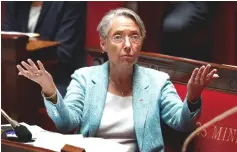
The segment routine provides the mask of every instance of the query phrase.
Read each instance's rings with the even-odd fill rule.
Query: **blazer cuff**
[[[192,102],[187,100],[188,108],[189,109],[191,113],[196,113],[194,112],[201,108],[201,104],[202,98],[201,96],[200,99],[194,102],[192,100]]]

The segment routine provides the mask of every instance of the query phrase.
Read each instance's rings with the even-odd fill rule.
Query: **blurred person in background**
[[[23,2],[19,1],[4,1],[4,19],[1,31],[12,31],[30,33],[40,33],[39,39],[44,40],[55,41],[60,42],[59,46],[53,50],[49,51],[54,53],[52,54],[58,58],[58,64],[54,67],[52,75],[59,90],[62,96],[64,96],[66,92],[66,89],[70,82],[70,75],[77,69],[81,67],[86,66],[86,53],[84,49],[85,33],[86,6],[86,2],[54,1],[27,1]],[[49,57],[51,54],[49,52],[44,55]]]
[[[218,2],[200,1],[184,1],[180,2],[179,1],[175,2],[172,2],[167,9],[163,21],[163,54],[174,56],[189,58],[198,60],[209,61],[211,60],[212,47],[211,41],[209,41],[211,23],[216,11],[218,6]]]

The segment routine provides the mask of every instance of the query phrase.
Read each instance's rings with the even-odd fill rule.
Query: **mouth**
[[[130,55],[123,55],[120,57],[125,58],[132,58],[134,56]]]
[[[133,61],[134,57],[131,55],[123,55],[122,57],[121,55],[121,60],[128,62],[129,62]]]

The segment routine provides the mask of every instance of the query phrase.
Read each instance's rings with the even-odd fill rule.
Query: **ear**
[[[103,51],[107,52],[106,45],[106,40],[100,36],[100,45]]]

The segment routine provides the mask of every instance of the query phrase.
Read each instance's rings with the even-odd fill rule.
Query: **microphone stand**
[[[28,129],[26,126],[22,125],[21,125],[16,121],[11,118],[1,109],[1,113],[7,120],[11,125],[14,130],[17,137],[18,137],[19,141],[27,142],[32,140],[32,134]]]
[[[11,118],[6,114],[4,110],[1,109],[1,113],[11,125],[14,129],[16,127],[19,126],[21,125],[16,121]]]

